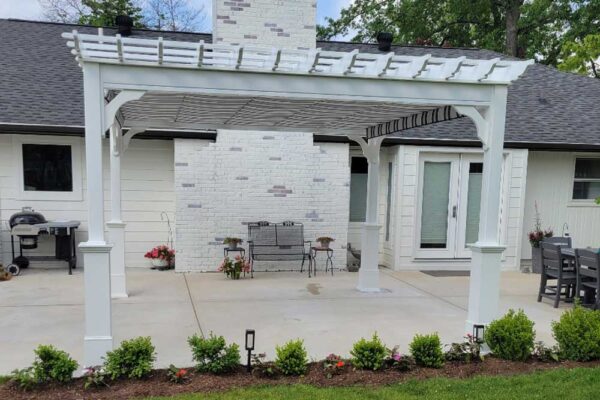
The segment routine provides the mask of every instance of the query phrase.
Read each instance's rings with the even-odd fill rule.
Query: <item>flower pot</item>
[[[153,258],[152,260],[151,258],[152,266],[156,268],[167,267],[169,266],[169,262],[166,260],[157,258]]]
[[[236,242],[232,242],[234,243],[229,243],[228,245],[228,249],[234,251],[232,250],[237,250],[238,248],[238,243]]]
[[[328,241],[320,241],[319,244],[320,242],[320,247],[326,249],[328,249],[330,247],[330,243],[332,242]]]
[[[542,248],[540,247],[532,247],[532,272],[537,274],[541,273],[543,268],[542,263]]]

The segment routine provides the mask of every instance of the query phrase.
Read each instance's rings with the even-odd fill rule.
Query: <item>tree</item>
[[[191,0],[39,0],[44,12],[45,18],[51,21],[69,23],[79,23],[97,26],[114,26],[116,15],[128,15],[132,17],[136,27],[147,27],[162,30],[185,31],[194,31],[202,28],[205,15],[203,6],[193,7]]]
[[[564,44],[562,50],[563,61],[559,65],[559,69],[566,71],[576,72],[581,74],[590,75],[596,78],[600,79],[600,34],[587,35],[582,41],[569,41]]]
[[[147,0],[144,9],[144,20],[147,26],[159,30],[182,31],[197,31],[202,28],[205,15],[203,5],[197,8],[193,7],[189,0]]]
[[[134,4],[132,0],[82,0],[82,4],[89,9],[88,13],[82,15],[79,19],[79,23],[96,26],[115,26],[115,21],[117,16],[126,15],[130,16],[133,20],[135,27],[143,27],[141,9]]]
[[[343,9],[338,19],[328,19],[325,26],[318,27],[318,36],[323,39],[354,33],[353,41],[373,41],[379,31],[388,31],[394,34],[396,43],[405,43],[479,47],[501,52],[517,57],[537,58],[540,62],[556,65],[562,44],[566,40],[580,39],[587,34],[600,31],[600,0],[378,0],[355,0],[353,4]]]

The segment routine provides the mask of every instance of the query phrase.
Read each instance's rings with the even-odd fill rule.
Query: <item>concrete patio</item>
[[[172,363],[183,366],[192,364],[186,338],[196,332],[222,334],[229,340],[242,344],[246,327],[257,330],[257,350],[273,358],[275,345],[297,337],[303,338],[311,358],[322,358],[332,352],[347,355],[353,342],[376,331],[388,346],[400,345],[402,351],[407,351],[407,345],[415,333],[439,332],[444,343],[461,340],[467,312],[468,277],[435,277],[418,272],[396,272],[383,269],[381,276],[382,293],[368,294],[355,291],[356,273],[338,272],[332,277],[320,273],[315,279],[299,273],[257,273],[255,279],[229,281],[220,273],[187,274],[130,269],[128,275],[129,299],[113,300],[113,326],[115,345],[124,339],[142,335],[151,336],[158,353],[157,365],[163,367]],[[67,351],[82,363],[84,326],[83,298],[83,274],[81,268],[69,277],[64,270],[30,269],[11,281],[0,283],[0,333],[0,374],[29,365],[33,359],[33,350],[39,343],[52,344]],[[557,319],[567,305],[556,311],[548,302],[536,303],[536,296],[539,276],[512,272],[503,272],[501,284],[501,312],[511,308],[523,308],[535,322],[539,340],[551,342],[550,321]]]

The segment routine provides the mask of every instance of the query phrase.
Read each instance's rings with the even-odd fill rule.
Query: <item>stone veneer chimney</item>
[[[213,43],[252,44],[267,46],[304,49],[315,48],[316,42],[316,0],[213,0]]]

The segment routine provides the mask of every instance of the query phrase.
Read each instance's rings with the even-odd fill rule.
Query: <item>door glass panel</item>
[[[424,162],[423,183],[422,208],[420,248],[440,248],[445,249],[447,245],[448,217],[449,194],[451,170],[451,162]]]
[[[481,195],[482,174],[483,168],[483,163],[470,163],[469,166],[467,203],[465,238],[465,245],[477,242],[478,236]]]
[[[350,196],[350,222],[364,222],[366,217],[367,188],[368,176],[368,164],[366,158],[362,157],[352,157],[351,160]]]

